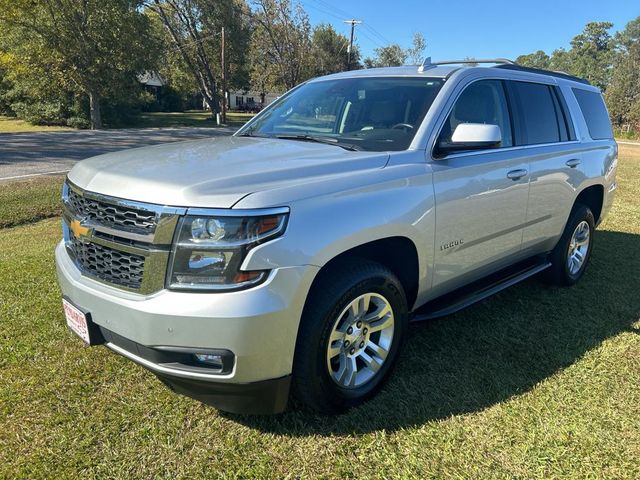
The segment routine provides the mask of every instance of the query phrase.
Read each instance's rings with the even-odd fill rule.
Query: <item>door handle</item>
[[[566,160],[566,165],[571,168],[575,168],[576,167],[581,163],[580,159],[571,159],[567,161]]]
[[[525,169],[518,169],[510,171],[507,174],[507,178],[514,180],[514,181],[519,179],[527,175],[528,173],[529,172]]]

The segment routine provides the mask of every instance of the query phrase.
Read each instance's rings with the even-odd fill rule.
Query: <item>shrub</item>
[[[73,116],[69,118],[66,121],[67,126],[78,129],[89,129],[90,127],[90,121],[86,118],[78,116]]]
[[[35,125],[65,125],[67,113],[65,108],[60,102],[40,103],[17,102],[11,104],[11,108],[19,118],[23,119]]]

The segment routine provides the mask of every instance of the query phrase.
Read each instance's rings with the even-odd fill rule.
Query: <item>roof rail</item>
[[[592,85],[589,81],[583,78],[571,75],[564,72],[554,71],[530,67],[523,66],[518,64],[513,63],[511,64],[506,64],[496,65],[495,69],[496,68],[500,68],[527,72],[541,74],[569,80],[589,85]]]
[[[505,58],[485,59],[472,59],[452,60],[448,60],[433,62],[431,61],[431,57],[427,57],[419,68],[419,72],[423,72],[426,69],[441,65],[469,64],[471,65],[478,64],[506,64],[513,65],[516,63],[511,60]]]
[[[583,78],[571,75],[564,72],[554,71],[530,67],[522,66],[511,60],[505,58],[485,59],[475,59],[449,60],[434,62],[431,61],[431,57],[427,57],[418,69],[420,73],[430,68],[434,68],[441,65],[447,65],[464,64],[468,65],[483,64],[495,64],[494,68],[499,68],[534,73],[557,77],[589,85],[592,85],[589,81]]]

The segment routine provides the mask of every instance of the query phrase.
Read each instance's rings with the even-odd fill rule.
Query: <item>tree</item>
[[[609,87],[607,89],[605,96],[612,122],[619,127],[626,125],[632,126],[636,129],[640,128],[640,42],[636,41],[636,43],[630,43],[625,54],[620,57],[616,63]]]
[[[410,60],[413,65],[421,65],[424,60],[424,51],[426,50],[427,44],[424,35],[420,32],[414,32],[412,40],[412,46],[408,48],[406,52],[407,56]]]
[[[404,49],[399,44],[394,44],[374,49],[375,54],[374,58],[365,58],[364,63],[366,68],[401,66],[406,64],[408,59],[414,65],[420,65],[424,60],[424,54],[427,44],[423,34],[419,32],[413,34],[411,47]]]
[[[611,70],[614,58],[614,43],[609,31],[614,25],[610,22],[590,22],[585,27],[583,31],[572,39],[570,52],[571,60],[570,73],[585,78],[603,90],[605,90],[610,80]]]
[[[13,54],[13,66],[27,71],[24,76],[29,76],[29,69],[41,70],[70,90],[79,91],[88,97],[92,128],[102,128],[101,99],[134,79],[137,72],[153,68],[153,54],[154,42],[149,36],[148,18],[140,11],[140,3],[135,0],[113,0],[106,2],[99,0],[42,0],[38,2],[27,0],[0,0],[0,30],[5,48]]]
[[[175,64],[177,55],[181,61],[183,70],[189,73],[212,113],[219,111],[222,92],[220,87],[222,74],[221,59],[221,30],[225,27],[225,50],[226,58],[230,59],[228,68],[230,85],[237,85],[248,76],[245,67],[245,56],[248,49],[249,27],[247,21],[248,10],[245,3],[234,0],[147,0],[146,5],[150,11],[154,13],[165,28],[167,33],[168,55]]]
[[[549,63],[549,69],[555,71],[570,73],[572,69],[572,64],[573,58],[570,52],[562,48],[560,48],[553,51]]]
[[[365,65],[367,68],[378,67],[387,67],[404,65],[407,59],[408,55],[407,51],[403,49],[397,44],[393,44],[383,47],[374,49],[375,56],[373,59],[369,58],[365,59]]]
[[[327,24],[320,24],[313,29],[311,40],[313,55],[313,62],[312,69],[314,77],[342,71],[346,69],[348,57],[347,50],[349,39],[345,36],[336,32],[332,26]],[[351,60],[352,64],[359,66],[360,58],[360,54],[356,45],[353,46]]]
[[[515,62],[520,65],[528,67],[544,69],[548,69],[550,66],[551,59],[544,51],[540,50],[533,53],[525,55],[521,55],[516,58]]]
[[[627,23],[624,30],[616,34],[615,38],[615,42],[619,49],[626,53],[633,45],[640,43],[640,17],[638,17],[633,20]]]
[[[256,0],[253,2],[256,9],[251,17],[254,25],[252,42],[253,56],[255,61],[264,66],[265,77],[272,79],[274,88],[291,89],[302,81],[308,79],[311,74],[312,50],[310,35],[311,29],[309,19],[301,5],[290,0]]]

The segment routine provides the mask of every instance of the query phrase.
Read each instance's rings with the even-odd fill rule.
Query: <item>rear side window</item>
[[[559,106],[559,114],[558,114],[561,132],[562,135],[563,125],[569,141],[573,141],[577,139],[574,128],[572,119],[563,93],[558,86],[551,88],[555,93],[555,97],[558,102]]]
[[[591,139],[608,139],[613,138],[613,134],[607,111],[602,97],[599,93],[576,88],[572,89],[577,100],[588,128]]]
[[[564,125],[562,129],[558,120],[559,106],[550,86],[536,83],[513,81],[511,87],[519,107],[519,124],[521,131],[521,144],[536,144],[553,143],[567,140],[568,134]]]

